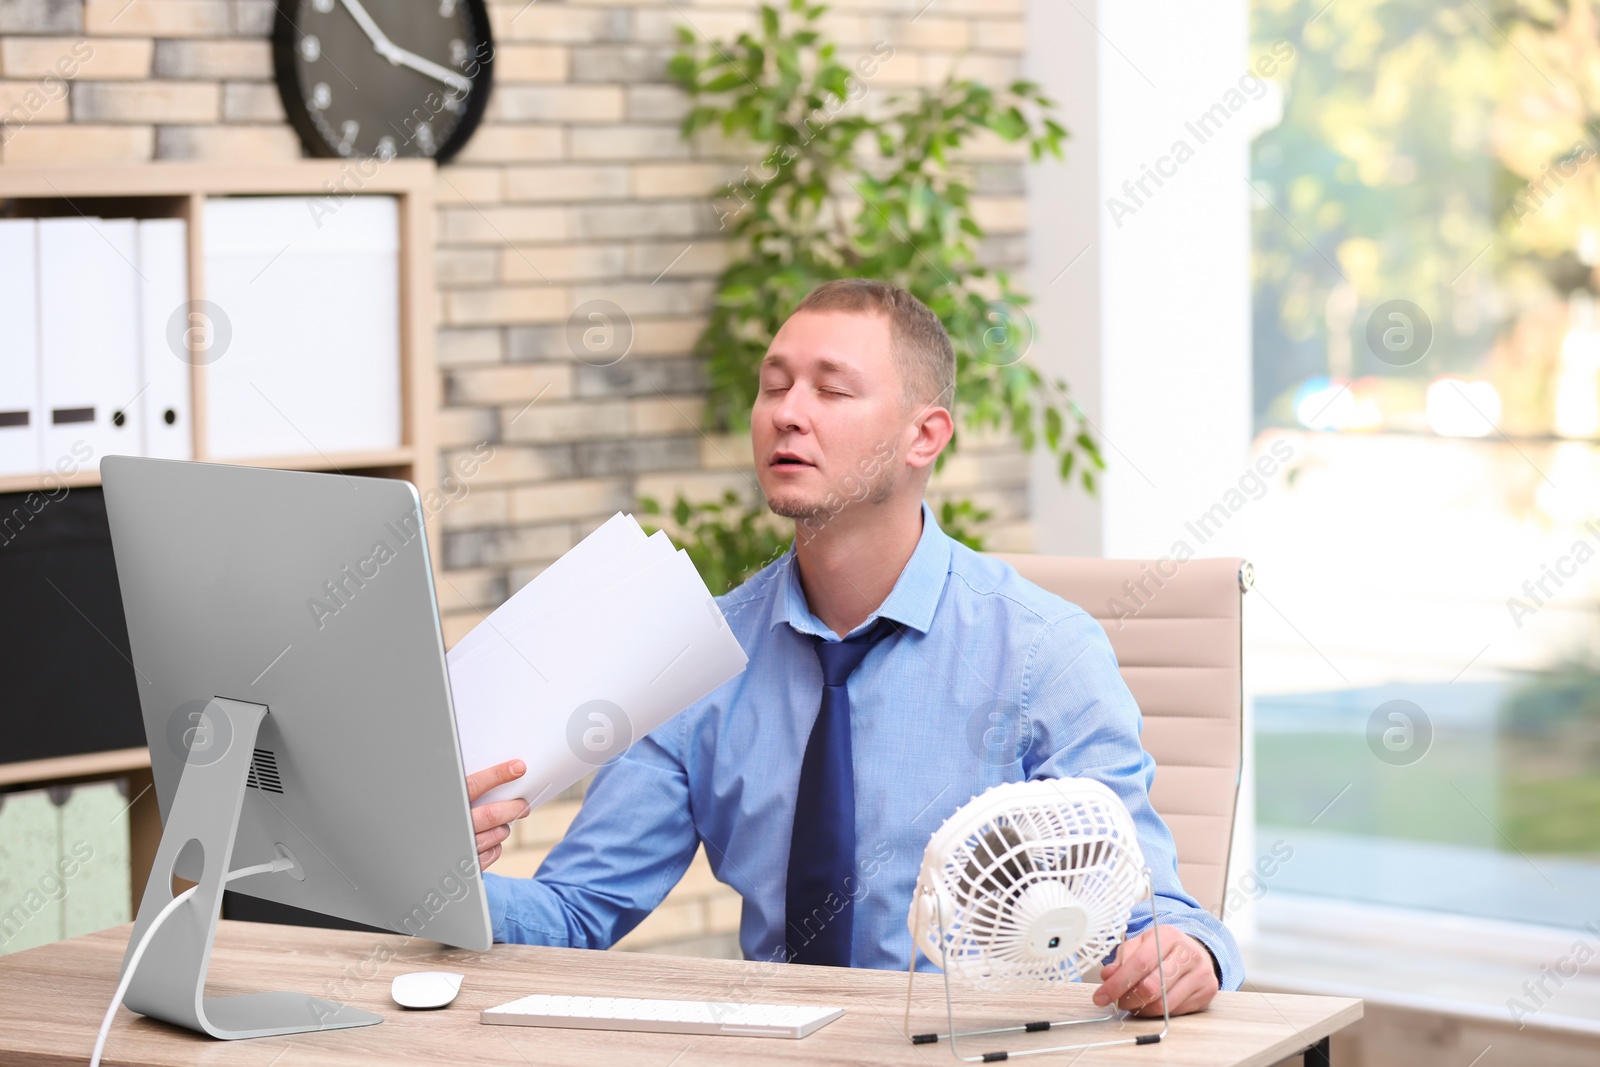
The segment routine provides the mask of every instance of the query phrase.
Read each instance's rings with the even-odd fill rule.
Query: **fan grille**
[[[992,789],[965,805],[933,835],[926,853],[909,924],[915,941],[928,957],[968,983],[989,988],[1024,987],[1042,981],[1078,980],[1123,941],[1133,904],[1149,892],[1133,822],[1121,800],[1103,784],[1083,778],[1005,784]]]

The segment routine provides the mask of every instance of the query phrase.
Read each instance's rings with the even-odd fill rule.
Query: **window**
[[[1438,5],[1434,0],[1326,5],[1326,0],[1253,0],[1252,54],[1294,49],[1276,80],[1282,118],[1252,143],[1254,416],[1259,441],[1286,441],[1294,453],[1275,492],[1256,505],[1252,554],[1263,599],[1248,655],[1255,681],[1258,839],[1292,847],[1271,889],[1561,926],[1591,922],[1600,888],[1600,314],[1600,114],[1600,32],[1583,4]]]

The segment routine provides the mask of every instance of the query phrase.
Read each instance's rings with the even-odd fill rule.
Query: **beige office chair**
[[[1236,558],[1194,559],[1184,562],[998,554],[1028,580],[1083,608],[1105,628],[1125,681],[1144,715],[1143,745],[1158,765],[1150,800],[1175,836],[1181,882],[1202,906],[1221,917],[1242,757],[1241,601],[1252,580],[1251,564]]]

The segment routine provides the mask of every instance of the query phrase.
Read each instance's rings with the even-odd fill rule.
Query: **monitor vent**
[[[274,751],[257,748],[253,750],[253,755],[247,781],[249,787],[268,792],[283,794],[283,788]]]

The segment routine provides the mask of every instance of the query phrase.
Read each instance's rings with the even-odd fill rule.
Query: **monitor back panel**
[[[405,481],[112,456],[102,461],[102,475],[136,678],[161,811],[165,819],[191,747],[218,754],[235,741],[203,712],[214,695],[262,704],[270,708],[257,738],[232,867],[269,860],[276,843],[289,847],[306,877],[254,878],[235,886],[261,898],[465,947],[488,948],[489,928],[467,802],[420,504],[414,487]]]

